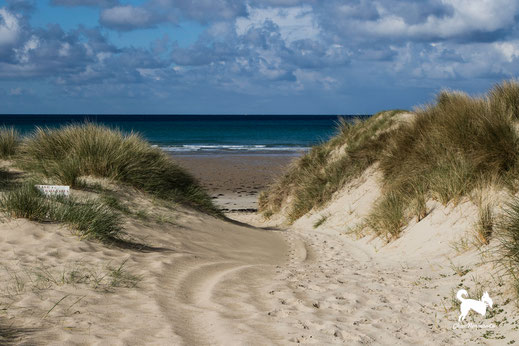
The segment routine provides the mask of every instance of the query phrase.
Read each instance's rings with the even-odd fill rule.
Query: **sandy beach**
[[[0,346],[123,346],[462,345],[519,345],[519,0],[332,1],[300,0],[235,1],[111,0],[0,0]]]
[[[265,220],[255,213],[234,212],[227,215],[234,220],[223,221],[186,209],[172,210],[156,204],[137,191],[119,191],[119,197],[131,207],[147,211],[147,220],[128,220],[125,227],[132,240],[147,246],[131,250],[76,239],[66,227],[13,220],[1,225],[3,295],[5,342],[23,342],[27,344],[205,345],[368,344],[423,344],[427,345],[477,343],[487,344],[506,343],[519,338],[512,306],[495,287],[500,281],[487,275],[493,269],[482,262],[477,251],[453,252],[452,246],[470,225],[476,213],[467,203],[453,209],[438,207],[428,218],[429,226],[408,231],[410,235],[390,245],[373,238],[358,238],[345,232],[345,224],[354,223],[367,211],[362,208],[377,198],[376,175],[372,171],[343,191],[328,208],[308,216],[291,226]],[[489,330],[453,329],[459,312],[452,305],[452,291],[460,285],[488,285],[500,310],[488,321],[498,325],[491,335],[485,333]],[[436,234],[430,230],[450,227],[454,232],[434,247],[424,247],[421,242],[432,243]],[[90,277],[103,278],[123,264],[120,283],[114,284],[112,276],[93,285]],[[333,215],[318,230],[312,226],[322,213]],[[354,213],[344,213],[345,205],[355,209]]]
[[[251,155],[235,153],[231,154],[217,154],[213,155],[203,154],[181,155],[177,154],[171,155],[179,164],[190,171],[210,193],[216,203],[226,212],[249,211],[257,211],[257,203],[259,192],[265,188],[284,172],[290,162],[301,155],[301,153],[271,154],[256,153]]]
[[[325,174],[344,174],[350,166],[333,167],[348,155],[366,155],[374,147],[369,141],[378,141],[383,125],[390,131],[413,118],[413,113],[387,111],[356,125],[364,132],[375,126],[374,135],[361,137],[370,145],[359,145],[360,153],[344,150],[344,144],[336,139],[326,143],[291,164],[293,157],[270,155],[194,156],[173,158],[199,180],[180,169],[168,154],[139,139],[93,125],[74,126],[25,140],[24,162],[32,162],[24,172],[11,158],[0,161],[4,189],[1,193],[2,221],[0,225],[0,313],[0,344],[139,345],[279,345],[302,344],[329,345],[401,345],[514,344],[519,338],[517,311],[513,282],[499,263],[501,238],[484,233],[485,220],[493,219],[513,196],[486,184],[453,201],[443,202],[437,198],[426,199],[418,217],[412,213],[394,236],[377,229],[372,214],[386,194],[381,162],[369,163],[327,196],[321,192],[340,180]],[[96,138],[98,160],[112,154],[109,166],[96,171],[98,176],[83,174],[65,199],[54,199],[34,191],[34,186],[21,184],[30,171],[39,179],[63,179],[78,171],[45,146],[55,147],[54,135],[69,143],[71,156],[91,148],[91,141],[75,141],[78,132],[85,138]],[[471,312],[462,320],[460,290],[485,310]],[[257,195],[265,190],[272,205],[280,205],[268,214],[256,211]],[[80,171],[92,172],[92,159],[78,155],[73,162]],[[304,204],[307,190],[292,189],[308,189],[323,202],[313,205]],[[58,178],[38,169],[40,163],[61,171]],[[166,189],[180,198],[176,201],[163,197]],[[294,207],[307,210],[294,218]],[[316,154],[321,166],[309,164]],[[125,156],[131,143],[134,153]],[[289,179],[280,179],[289,168]],[[305,183],[314,173],[318,179]],[[210,193],[200,190],[198,180]],[[392,211],[390,203],[381,212]],[[480,300],[486,294],[492,301]]]

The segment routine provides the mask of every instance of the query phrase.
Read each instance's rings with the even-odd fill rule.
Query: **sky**
[[[145,114],[368,114],[387,109],[409,109],[433,101],[436,93],[443,89],[461,90],[474,95],[483,93],[502,80],[516,78],[519,72],[519,1],[515,0],[250,0],[0,0],[0,113]]]

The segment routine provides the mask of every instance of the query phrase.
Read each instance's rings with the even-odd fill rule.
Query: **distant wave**
[[[223,152],[227,151],[232,152],[237,152],[241,151],[248,152],[254,151],[259,152],[293,152],[306,151],[310,149],[309,147],[293,146],[279,146],[257,145],[213,145],[196,144],[192,145],[179,145],[157,146],[165,151],[174,152]]]

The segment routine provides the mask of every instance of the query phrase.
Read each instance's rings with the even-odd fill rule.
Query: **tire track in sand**
[[[271,318],[268,314],[276,303],[268,288],[277,270],[288,261],[286,243],[278,232],[262,231],[242,227],[238,227],[230,233],[225,230],[204,233],[202,237],[197,238],[197,234],[191,233],[189,241],[190,254],[178,257],[172,262],[163,264],[162,274],[158,279],[159,290],[155,298],[166,318],[170,321],[172,330],[175,334],[179,335],[186,345],[260,345],[277,343],[281,344],[284,339],[275,329]]]

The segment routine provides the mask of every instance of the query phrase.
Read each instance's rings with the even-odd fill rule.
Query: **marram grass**
[[[136,133],[124,134],[119,131],[90,123],[65,126],[57,129],[39,128],[29,137],[24,141],[20,149],[20,157],[18,161],[22,168],[28,171],[35,171],[60,183],[73,186],[79,185],[78,177],[88,175],[109,178],[122,183],[127,184],[162,199],[175,201],[214,215],[221,215],[220,211],[215,207],[207,193],[203,190],[195,179],[158,148],[153,147]]]
[[[337,125],[337,135],[328,142],[316,146],[292,165],[284,176],[260,196],[259,205],[260,211],[265,215],[271,215],[281,209],[282,204],[287,202],[288,196],[292,197],[288,212],[290,221],[294,221],[314,208],[322,206],[331,199],[334,193],[341,189],[345,184],[361,174],[367,168],[377,160],[388,139],[387,131],[393,123],[393,116],[401,111],[392,111],[390,112],[382,112],[366,120],[358,119],[350,122],[340,119]]]
[[[21,141],[20,135],[19,135],[18,131],[11,127],[2,126],[0,129],[0,158],[7,159],[15,155],[17,151]]]
[[[327,142],[315,147],[292,166],[285,175],[270,187],[260,198],[260,210],[267,215],[279,212],[283,204],[291,222],[313,209],[317,209],[330,200],[333,194],[354,178],[361,175],[370,165],[377,162],[383,177],[382,186],[383,194],[367,219],[367,224],[378,234],[389,239],[397,237],[410,219],[415,216],[419,221],[428,214],[426,200],[434,199],[444,204],[457,203],[461,198],[470,194],[476,187],[496,183],[514,190],[519,177],[519,82],[507,81],[493,87],[488,94],[480,97],[472,97],[460,92],[441,91],[435,101],[415,110],[413,117],[405,121],[395,122],[395,116],[399,112],[382,112],[367,119],[349,123],[343,121],[339,124],[337,135]]]
[[[71,197],[46,197],[40,191],[35,188],[34,184],[27,182],[18,188],[5,192],[0,199],[0,208],[7,216],[15,218],[26,218],[30,220],[41,222],[58,222],[67,224],[78,233],[81,237],[97,239],[103,241],[111,241],[120,238],[122,231],[122,220],[119,214],[115,212],[107,205],[97,200],[81,200]]]

